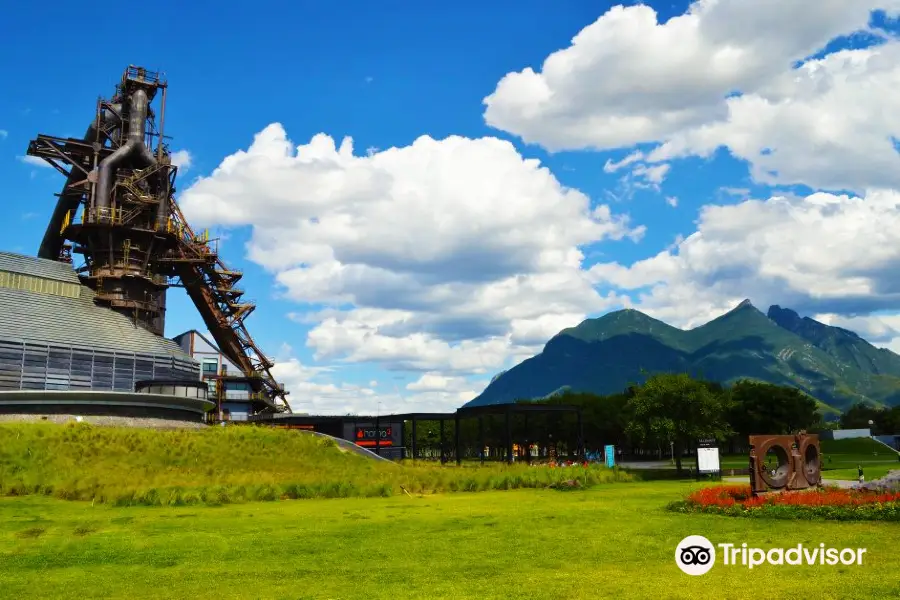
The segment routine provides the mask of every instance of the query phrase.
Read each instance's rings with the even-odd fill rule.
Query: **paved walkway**
[[[393,463],[387,458],[379,455],[354,443],[344,439],[335,437],[319,432],[309,431],[308,433],[324,438],[332,440],[336,443],[341,450],[346,451],[350,451],[370,459],[383,461]]]
[[[674,469],[674,466],[671,460],[664,460],[662,461],[628,461],[618,462],[617,465],[622,468],[631,469],[662,469],[669,468]]]

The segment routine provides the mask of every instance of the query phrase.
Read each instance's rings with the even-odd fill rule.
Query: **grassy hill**
[[[244,426],[195,430],[147,430],[132,428],[95,427],[85,424],[0,424],[0,495],[40,494],[61,498],[127,505],[218,504],[255,500],[273,500],[281,498],[352,497],[390,496],[404,493],[426,493],[535,487],[540,489],[577,475],[585,483],[630,480],[628,475],[600,468],[579,469],[577,474],[562,469],[530,468],[524,465],[496,465],[474,468],[445,468],[421,463],[403,464],[373,460],[339,448],[334,441],[303,432]]]
[[[540,354],[495,377],[482,394],[468,404],[474,406],[545,397],[562,389],[607,394],[620,392],[629,385],[643,381],[649,372],[683,372],[727,384],[744,378],[797,387],[818,400],[824,412],[832,414],[862,400],[877,406],[900,403],[900,357],[888,351],[875,348],[854,334],[804,318],[800,326],[778,306],[769,310],[774,319],[759,311],[747,300],[734,309],[702,326],[685,332],[634,310],[617,311],[564,330],[551,339]]]

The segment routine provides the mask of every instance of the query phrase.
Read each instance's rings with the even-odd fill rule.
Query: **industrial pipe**
[[[71,186],[83,179],[83,175],[79,169],[73,167],[64,185],[63,190],[55,207],[50,219],[38,252],[38,257],[53,260],[58,260],[62,242],[60,235],[60,230],[66,214],[73,210],[78,208],[83,192],[72,193]],[[113,122],[120,126],[119,115],[122,110],[122,104],[111,104],[112,110],[104,109],[101,114],[102,129]],[[92,121],[85,134],[83,140],[88,143],[93,143],[96,139],[98,131],[96,120]]]
[[[113,170],[129,158],[133,159],[139,168],[155,165],[156,161],[151,152],[144,143],[144,131],[149,105],[149,101],[146,91],[138,89],[131,94],[128,121],[127,142],[100,163],[94,204],[95,208],[104,209],[110,207],[110,196]]]

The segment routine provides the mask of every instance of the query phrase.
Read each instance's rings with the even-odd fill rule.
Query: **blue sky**
[[[64,39],[68,32],[98,31],[108,41],[124,29],[121,11],[73,11],[65,5],[18,3],[7,9],[0,31],[5,46],[28,51],[0,54],[5,93],[0,96],[0,175],[6,182],[1,248],[34,254],[62,180],[54,171],[21,159],[35,134],[82,135],[99,94],[107,97],[128,63],[163,70],[171,84],[165,130],[191,159],[179,176],[182,204],[191,219],[221,236],[224,259],[245,271],[246,290],[260,305],[247,324],[262,347],[277,358],[298,410],[340,412],[395,408],[450,409],[475,396],[495,373],[537,352],[552,333],[586,318],[630,305],[679,326],[696,326],[748,297],[764,311],[773,302],[858,331],[879,345],[898,348],[895,266],[900,265],[896,243],[896,141],[900,136],[894,105],[898,50],[890,1],[797,2],[790,7],[767,0],[748,13],[745,3],[723,0],[689,10],[687,2],[624,6],[569,0],[549,4],[529,0],[455,3],[256,3],[207,7],[158,3],[159,29],[141,26],[116,44],[104,41],[94,53],[77,56],[35,39]],[[353,158],[313,143],[306,158],[277,155],[286,139],[300,147],[319,135],[353,139]],[[185,297],[172,293],[167,334],[201,325]],[[243,150],[230,167],[217,169],[225,158]]]

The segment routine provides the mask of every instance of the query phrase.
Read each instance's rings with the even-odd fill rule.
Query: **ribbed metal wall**
[[[112,352],[85,347],[4,340],[0,339],[0,390],[20,389],[43,390],[110,390],[133,391],[136,381],[152,379],[199,379],[199,366],[192,361],[181,359],[175,356],[126,352]]]
[[[178,344],[135,325],[129,318],[96,303],[94,292],[82,285],[71,265],[0,251],[0,390],[95,390],[134,391],[135,381],[154,379],[200,379],[200,365],[183,352]]]

